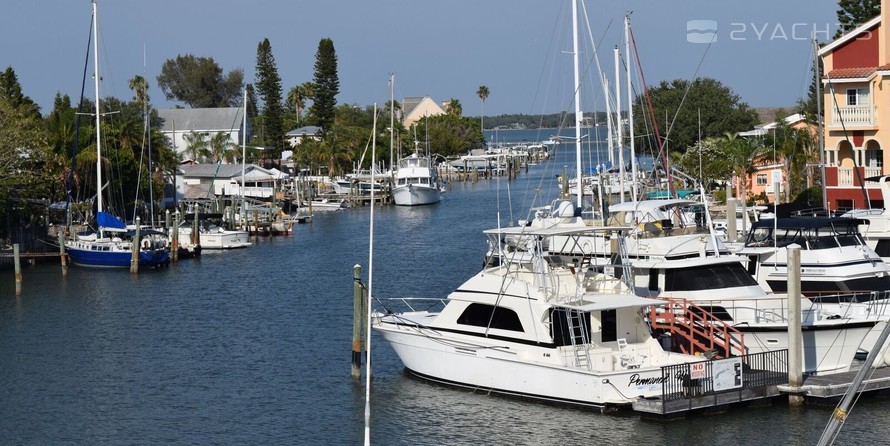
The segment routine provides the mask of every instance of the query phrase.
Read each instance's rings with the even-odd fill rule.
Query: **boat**
[[[506,235],[520,238],[530,249],[509,257],[500,265],[486,268],[474,275],[447,296],[441,310],[375,311],[370,325],[388,341],[411,374],[435,382],[546,401],[601,408],[626,406],[639,398],[661,396],[663,383],[683,377],[665,375],[665,366],[703,361],[704,357],[665,351],[657,340],[651,336],[647,325],[640,315],[641,308],[662,305],[662,301],[632,295],[621,279],[570,264],[548,263],[541,244],[543,239],[557,235],[577,238],[598,231],[620,231],[620,228],[534,229],[528,227],[486,231],[487,236],[498,239]],[[419,307],[419,302],[410,302],[411,308]]]
[[[169,264],[169,251],[166,236],[163,232],[139,227],[128,228],[124,222],[104,210],[102,191],[104,185],[102,181],[101,122],[99,83],[97,5],[93,1],[93,37],[96,137],[96,185],[97,195],[96,232],[74,234],[72,238],[65,241],[65,248],[73,264],[90,267],[130,267],[135,257],[140,267],[157,267]],[[138,255],[133,255],[138,248]]]
[[[765,289],[777,292],[786,292],[787,276],[787,245],[796,244],[801,247],[801,291],[806,295],[866,292],[890,290],[890,268],[873,249],[864,243],[859,231],[859,226],[865,223],[862,219],[839,217],[790,217],[792,218],[762,219],[753,223],[743,247],[735,251],[748,259],[748,270]]]
[[[865,243],[877,253],[885,262],[890,261],[890,212],[885,208],[874,208],[870,209],[855,209],[847,212],[841,215],[842,217],[855,218],[861,219],[862,223],[859,227],[860,232]],[[880,189],[882,194],[882,203],[890,203],[890,186],[887,182],[890,176],[870,177],[864,180],[878,183]]]
[[[394,203],[400,206],[412,206],[433,204],[439,202],[441,197],[441,191],[438,181],[438,174],[429,157],[421,156],[416,152],[411,155],[400,160],[398,169],[395,174],[395,183],[392,191]]]
[[[203,214],[197,223],[194,222],[195,214],[188,214],[178,229],[180,241],[190,240],[193,245],[199,246],[201,250],[218,250],[244,248],[252,245],[249,241],[249,235],[247,231],[227,229],[217,223],[222,218],[222,214]],[[192,237],[196,227],[198,237]]]
[[[348,201],[343,198],[316,197],[309,201],[303,203],[303,207],[311,207],[314,211],[319,210],[340,210],[348,207]]]

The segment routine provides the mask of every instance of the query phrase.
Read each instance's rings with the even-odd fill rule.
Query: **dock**
[[[767,352],[753,361],[741,358],[718,359],[696,364],[702,365],[681,364],[663,368],[662,396],[642,399],[632,402],[631,409],[643,416],[653,418],[681,418],[694,413],[720,411],[739,406],[756,406],[769,405],[780,399],[795,396],[803,397],[806,405],[836,405],[848,390],[863,363],[855,365],[853,370],[839,373],[806,376],[800,388],[789,387],[787,372],[787,350]],[[860,392],[867,395],[886,395],[890,389],[890,367],[872,369],[860,388]],[[715,377],[714,371],[731,371],[725,378]],[[721,368],[721,363],[729,366]]]

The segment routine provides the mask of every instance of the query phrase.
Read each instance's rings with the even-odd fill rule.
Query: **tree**
[[[480,112],[480,127],[484,132],[484,103],[488,97],[490,93],[489,88],[484,85],[480,85],[476,93],[478,97],[479,97],[481,101]]]
[[[183,137],[186,143],[186,147],[185,152],[191,160],[198,162],[206,156],[208,155],[208,142],[207,140],[208,134],[204,132],[196,132],[192,131],[183,135]]]
[[[29,97],[24,95],[16,74],[10,65],[0,76],[0,97],[7,99],[9,106],[19,109],[19,111],[32,115],[32,117],[39,118],[40,114],[39,106]]]
[[[744,102],[730,89],[715,79],[707,78],[699,78],[692,82],[680,79],[661,82],[659,86],[650,89],[648,93],[651,98],[653,113],[650,113],[644,94],[637,97],[634,106],[636,135],[641,135],[643,146],[647,146],[653,153],[658,154],[661,148],[655,138],[652,120],[653,114],[658,126],[660,135],[670,141],[670,149],[683,152],[699,140],[699,110],[701,117],[701,138],[717,137],[729,132],[733,133],[750,129],[759,122],[756,112]]]
[[[223,132],[218,132],[209,139],[207,144],[209,148],[209,153],[213,163],[217,163],[224,162],[233,163],[237,152],[237,146],[231,141],[229,133]]]
[[[339,82],[337,70],[337,58],[333,42],[330,38],[324,38],[319,41],[314,68],[313,101],[310,112],[322,130],[323,139],[327,137],[334,123],[336,106],[337,102],[336,97],[339,92]]]
[[[256,87],[263,103],[262,115],[263,129],[263,144],[272,149],[269,153],[269,158],[280,160],[281,152],[284,148],[284,141],[285,131],[283,127],[283,120],[284,110],[282,106],[282,93],[281,80],[279,75],[269,39],[266,38],[258,44],[257,51],[256,74],[257,78]]]
[[[445,105],[445,110],[447,114],[459,117],[462,115],[462,106],[460,103],[460,101],[454,98],[450,98]]]
[[[174,59],[167,59],[162,66],[161,73],[157,78],[158,84],[166,99],[181,101],[195,108],[232,107],[240,105],[243,76],[241,69],[234,69],[224,76],[223,70],[212,58],[200,57],[188,54],[184,56],[179,55]]]
[[[306,105],[306,101],[312,99],[312,83],[308,82],[304,82],[303,84],[292,87],[288,94],[287,99],[290,104],[295,108],[297,126],[301,122],[302,111]]]
[[[753,172],[756,165],[761,157],[765,152],[763,146],[754,141],[744,138],[737,137],[736,133],[732,132],[726,132],[724,137],[718,144],[720,150],[723,154],[723,159],[728,160],[728,164],[733,167],[733,173],[735,177],[739,182],[739,187],[738,196],[747,201],[747,181],[749,174]]]
[[[141,76],[137,75],[129,80],[129,87],[134,93],[134,100],[137,104],[139,106],[144,108],[148,103],[150,99],[147,91],[149,87],[146,79]]]
[[[839,9],[837,11],[837,15],[839,27],[834,36],[835,39],[841,36],[865,22],[879,15],[880,15],[880,6],[881,0],[838,0]]]
[[[412,134],[416,134],[421,141],[419,145],[427,142],[427,134],[430,151],[443,156],[451,156],[465,154],[470,150],[484,147],[484,137],[480,128],[476,124],[474,119],[446,114],[426,117],[415,124]]]

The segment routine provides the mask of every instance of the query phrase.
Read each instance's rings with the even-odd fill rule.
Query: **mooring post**
[[[64,231],[60,231],[58,234],[61,267],[62,271],[62,275],[64,278],[67,274],[67,261],[65,249],[65,240]]]
[[[17,297],[21,296],[22,290],[22,277],[20,257],[20,247],[18,243],[13,245],[14,262],[15,284],[16,295]]]
[[[353,268],[354,312],[353,330],[352,353],[352,369],[351,373],[353,378],[357,379],[361,379],[362,345],[361,340],[363,328],[364,315],[362,310],[364,306],[363,301],[363,286],[361,280],[361,266],[356,264]]]
[[[788,383],[790,388],[799,389],[803,383],[802,356],[802,325],[801,298],[800,245],[792,244],[787,247],[787,271],[788,281],[787,285],[789,306],[788,329],[789,342],[788,353]],[[789,398],[789,405],[803,405],[804,397],[798,393],[790,393]]]
[[[139,255],[141,247],[140,242],[141,235],[140,226],[141,222],[138,216],[135,221],[135,234],[133,239],[132,248],[131,258],[130,273],[134,274],[138,273],[139,259]]]
[[[737,241],[737,236],[738,232],[736,216],[736,200],[733,198],[727,198],[726,215],[727,227],[727,240],[732,243]]]

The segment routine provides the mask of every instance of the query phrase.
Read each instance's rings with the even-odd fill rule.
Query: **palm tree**
[[[309,82],[304,82],[303,84],[292,87],[288,94],[287,99],[294,106],[298,124],[300,123],[302,112],[306,105],[306,101],[312,98],[313,83]]]
[[[460,117],[462,114],[462,107],[459,100],[455,99],[456,98],[451,98],[446,102],[445,106],[445,110],[447,114]]]
[[[218,163],[224,161],[228,163],[234,163],[236,151],[236,145],[231,141],[229,133],[222,132],[218,132],[209,139],[208,143],[210,155],[214,163]]]
[[[207,155],[208,142],[207,139],[207,133],[191,131],[183,136],[187,146],[185,152],[189,157],[192,160],[196,162],[200,162],[200,159]]]
[[[488,87],[484,85],[480,85],[476,93],[479,98],[480,98],[481,102],[481,106],[480,125],[481,128],[484,132],[484,103],[489,95],[490,91]]]
[[[149,96],[147,92],[149,86],[147,80],[141,76],[137,75],[129,80],[129,88],[134,91],[134,100],[142,110],[149,101]]]
[[[726,132],[723,139],[720,143],[722,151],[730,163],[734,168],[734,176],[739,179],[739,195],[742,199],[747,201],[746,188],[749,174],[753,172],[756,164],[757,159],[763,155],[763,147],[745,138],[738,138],[736,134],[732,132]]]

